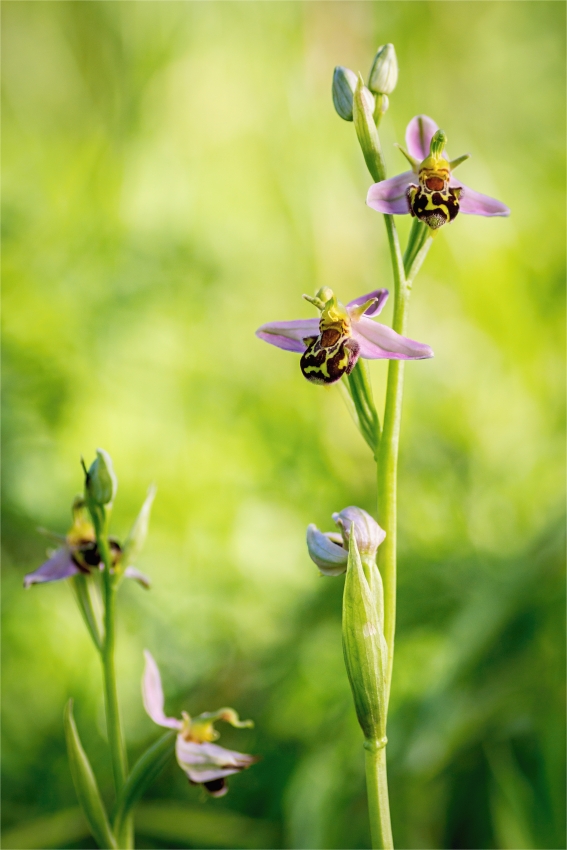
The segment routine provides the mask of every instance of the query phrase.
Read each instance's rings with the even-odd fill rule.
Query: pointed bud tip
[[[379,47],[377,52],[370,72],[368,86],[370,90],[376,94],[381,94],[390,95],[394,90],[396,86],[398,78],[398,64],[395,49],[393,44],[389,43]]]
[[[117,489],[117,480],[110,455],[104,449],[98,448],[96,451],[96,457],[86,473],[85,486],[86,492],[88,496],[92,501],[101,506],[111,505],[115,497]]]
[[[337,66],[334,70],[333,77],[332,92],[333,104],[338,115],[344,120],[349,121],[353,121],[353,97],[357,82],[357,76],[351,69],[341,66]]]

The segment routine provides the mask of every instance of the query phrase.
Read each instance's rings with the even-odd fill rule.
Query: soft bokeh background
[[[3,4],[3,156],[4,373],[3,810],[5,847],[93,847],[77,810],[64,748],[62,706],[73,695],[82,738],[109,799],[111,792],[99,667],[68,588],[62,583],[22,591],[22,576],[41,563],[47,544],[35,527],[66,531],[72,497],[81,487],[80,454],[90,461],[98,444],[111,452],[120,481],[112,531],[124,536],[152,480],[159,485],[150,536],[139,566],[154,579],[150,593],[133,584],[121,590],[118,662],[120,693],[131,760],[159,734],[143,712],[139,690],[143,647],[149,647],[161,665],[169,710],[196,713],[228,703],[257,722],[254,731],[223,730],[222,744],[263,755],[260,764],[231,780],[227,798],[206,801],[172,763],[138,809],[139,847],[363,848],[369,845],[361,742],[343,666],[340,633],[341,580],[321,579],[305,553],[304,532],[309,521],[331,530],[331,513],[352,503],[374,510],[374,465],[336,390],[311,387],[300,375],[297,358],[260,343],[253,330],[264,321],[313,315],[301,294],[329,284],[343,300],[391,282],[382,218],[364,205],[369,180],[352,128],[334,114],[329,88],[336,63],[367,73],[377,44],[395,42],[401,73],[382,132],[390,174],[406,167],[393,145],[414,113],[429,113],[447,130],[451,155],[474,154],[459,173],[468,184],[508,202],[514,213],[508,221],[463,217],[439,235],[414,289],[409,335],[433,345],[435,360],[409,364],[401,450],[399,629],[389,734],[391,805],[397,847],[409,848],[565,848],[563,524],[565,6],[556,2],[13,2]],[[377,397],[383,397],[386,363],[372,366]]]

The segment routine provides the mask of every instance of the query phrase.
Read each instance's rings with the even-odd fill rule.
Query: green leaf
[[[166,733],[151,746],[145,752],[138,760],[134,766],[127,780],[117,801],[113,822],[115,834],[120,835],[124,822],[133,806],[137,802],[144,792],[157,777],[174,751],[177,732],[171,731]]]
[[[73,700],[69,699],[65,709],[65,730],[69,760],[73,781],[78,799],[92,834],[100,848],[116,848],[117,844],[109,824],[107,816],[90,763],[81,743],[73,716]]]
[[[179,845],[185,847],[245,848],[249,850],[284,846],[275,824],[224,810],[216,806],[200,807],[168,803],[152,803],[144,803],[136,813],[135,819],[137,832],[145,836],[160,840],[164,846]]]
[[[2,847],[14,850],[37,850],[37,848],[60,848],[70,846],[77,847],[78,843],[89,837],[89,829],[82,812],[77,806],[34,819],[27,817],[19,824],[2,831]]]

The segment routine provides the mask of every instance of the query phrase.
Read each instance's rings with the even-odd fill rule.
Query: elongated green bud
[[[381,153],[378,133],[373,114],[373,110],[364,95],[364,85],[361,77],[359,76],[353,102],[353,119],[358,139],[368,168],[375,182],[379,182],[385,179],[385,168]]]
[[[96,452],[97,456],[86,473],[85,484],[85,488],[87,499],[99,507],[104,507],[112,504],[116,494],[117,488],[117,479],[113,469],[112,461],[108,453],[104,450],[99,448]]]
[[[89,760],[82,746],[73,716],[73,701],[69,700],[65,709],[65,731],[70,768],[77,797],[92,834],[100,848],[117,848],[117,843],[109,824],[107,816]]]
[[[394,90],[396,86],[398,78],[398,64],[395,49],[393,44],[389,43],[379,47],[377,52],[370,72],[368,86],[370,90],[376,94],[381,94],[390,95]]]
[[[348,564],[343,597],[343,616],[342,629],[344,658],[353,695],[358,720],[367,741],[385,743],[386,727],[386,692],[385,685],[387,662],[387,648],[383,632],[383,594],[382,581],[373,557],[365,557],[363,565],[357,546],[354,522],[350,528]]]

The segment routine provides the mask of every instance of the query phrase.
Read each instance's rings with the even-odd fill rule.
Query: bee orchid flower
[[[444,150],[447,139],[445,134],[432,119],[424,114],[411,119],[406,131],[406,150],[399,148],[410,163],[412,170],[372,185],[367,196],[367,205],[381,213],[402,215],[408,213],[425,223],[434,230],[455,219],[458,213],[486,216],[509,216],[510,209],[499,201],[469,188],[453,176],[453,170],[471,156],[467,154],[449,162]]]
[[[228,776],[242,771],[257,761],[256,757],[229,750],[212,743],[220,736],[214,727],[214,722],[222,720],[238,728],[245,728],[253,726],[252,720],[240,721],[237,713],[232,708],[223,708],[215,712],[206,712],[192,719],[186,712],[182,712],[182,719],[167,717],[164,712],[164,698],[160,674],[156,663],[149,650],[144,650],[145,666],[142,683],[142,691],[144,706],[147,713],[156,724],[170,729],[177,730],[176,753],[177,762],[188,778],[190,783],[196,785],[200,784],[214,797],[222,797],[229,791],[225,780]]]
[[[380,289],[359,297],[348,303],[346,307],[338,301],[332,290],[324,287],[314,296],[302,296],[320,311],[320,318],[266,323],[255,332],[259,338],[284,350],[301,353],[300,367],[305,378],[316,384],[333,384],[352,371],[359,357],[370,359],[389,359],[416,360],[433,357],[433,352],[429,346],[401,336],[387,326],[375,322],[372,318],[380,313],[388,297],[388,290]]]
[[[96,542],[94,527],[87,517],[84,499],[78,496],[72,505],[73,523],[65,537],[49,533],[49,535],[61,540],[62,545],[51,554],[47,561],[34,571],[25,575],[23,584],[26,589],[35,584],[64,580],[80,573],[87,575],[94,569],[102,569],[103,565]],[[134,579],[147,588],[151,585],[149,578],[132,566],[127,566],[122,574],[126,577]],[[116,540],[109,538],[109,545],[115,568],[123,556],[122,548]]]

